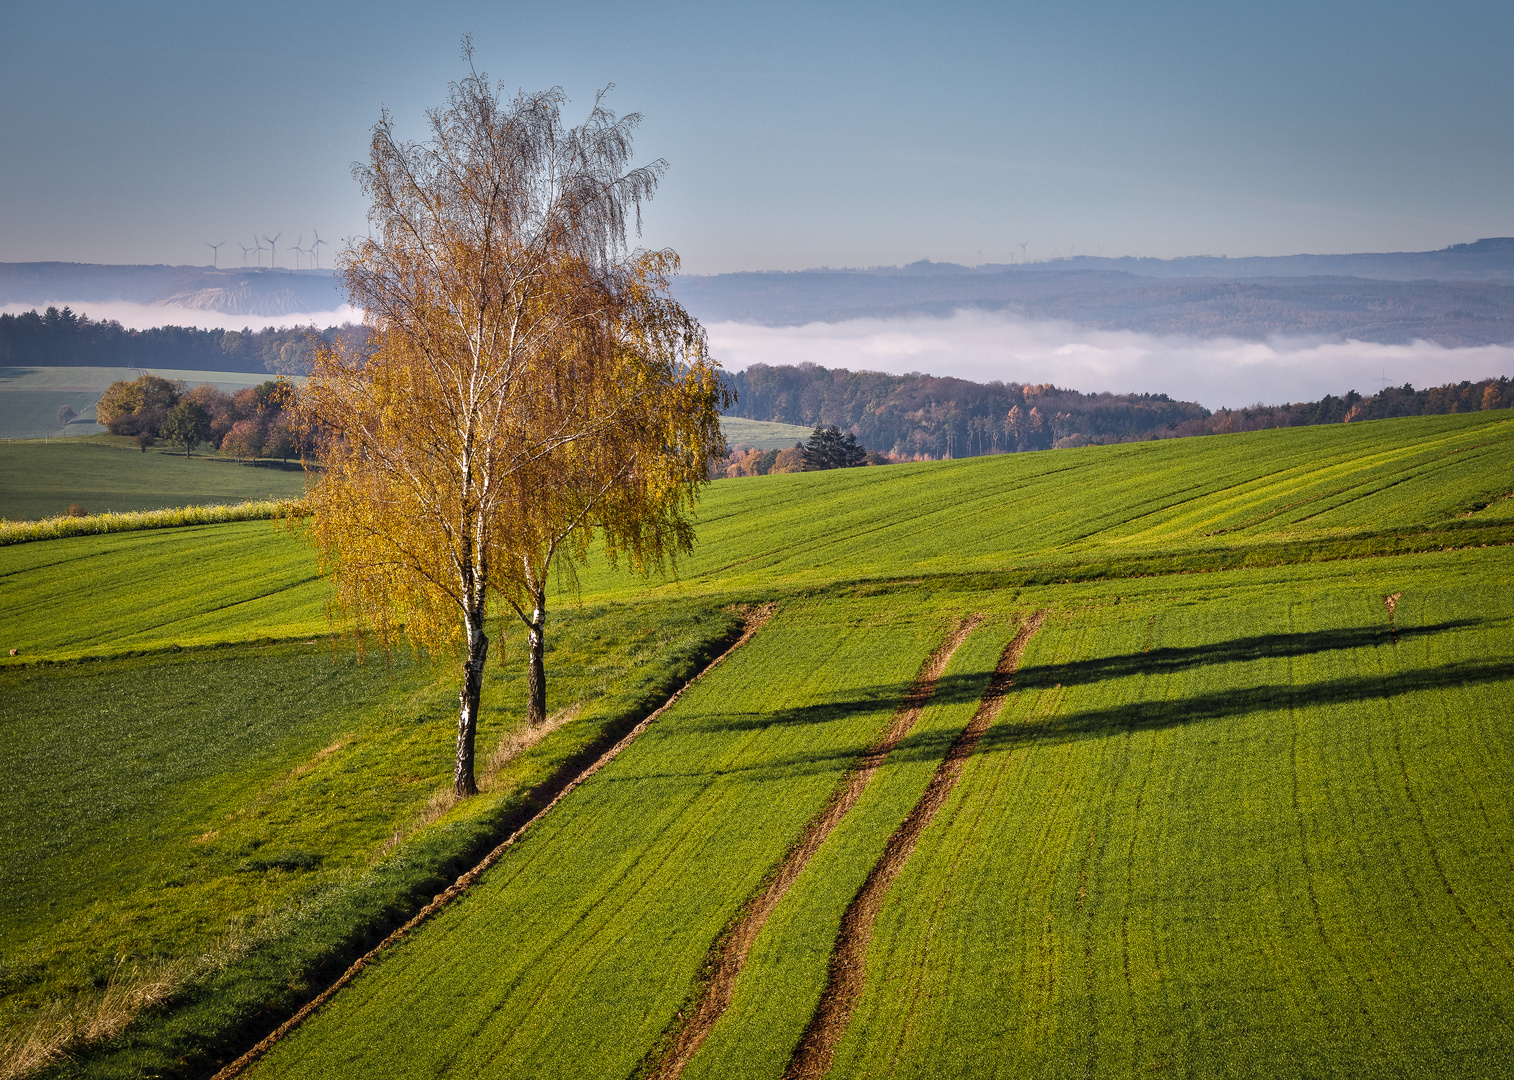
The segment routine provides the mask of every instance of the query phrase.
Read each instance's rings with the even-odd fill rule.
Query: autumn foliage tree
[[[461,662],[454,791],[474,793],[474,750],[491,611],[515,612],[529,636],[528,715],[533,724],[545,718],[544,640],[548,576],[556,562],[586,559],[595,543],[642,572],[654,569],[692,544],[689,511],[712,454],[724,453],[718,415],[727,398],[700,327],[669,295],[676,255],[627,249],[626,232],[666,166],[629,167],[636,114],[618,118],[598,100],[582,126],[564,126],[560,90],[506,97],[474,70],[429,115],[430,137],[423,143],[400,142],[387,112],[374,129],[369,162],[354,170],[371,202],[371,233],[343,255],[345,285],[372,330],[363,348],[322,348],[297,405],[302,420],[322,433],[323,470],[309,488],[312,528],[339,606],[386,644],[402,635],[435,654],[453,652]]]

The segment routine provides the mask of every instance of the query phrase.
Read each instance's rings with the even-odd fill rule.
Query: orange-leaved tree
[[[453,790],[474,794],[474,750],[490,613],[513,609],[528,629],[529,720],[543,720],[546,680],[542,661],[547,575],[555,560],[583,560],[598,537],[612,562],[620,556],[645,573],[691,545],[690,509],[711,457],[725,453],[718,418],[727,398],[697,322],[669,295],[676,255],[627,249],[626,226],[652,194],[665,163],[628,169],[637,114],[618,118],[598,100],[582,126],[565,127],[559,89],[507,99],[474,70],[450,88],[446,106],[429,112],[430,137],[422,143],[400,142],[387,112],[374,130],[370,161],[354,170],[370,199],[371,236],[355,241],[342,257],[346,287],[372,332],[364,347],[323,346],[295,406],[305,424],[322,435],[322,471],[310,483],[311,532],[322,551],[336,606],[355,616],[360,636],[371,633],[387,644],[402,635],[435,654],[456,652],[462,664]]]

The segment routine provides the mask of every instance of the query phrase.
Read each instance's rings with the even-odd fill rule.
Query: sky
[[[458,41],[472,33],[478,67],[514,90],[563,86],[576,119],[608,83],[612,108],[644,114],[637,141],[639,159],[665,158],[671,167],[647,215],[641,244],[678,250],[688,273],[900,264],[921,258],[969,263],[1044,259],[1072,253],[1155,256],[1418,250],[1514,232],[1514,89],[1504,55],[1514,35],[1514,6],[1506,3],[1269,3],[723,4],[319,3],[6,3],[0,48],[0,260],[240,265],[254,237],[280,235],[280,266],[319,229],[325,266],[343,239],[365,230],[365,203],[350,173],[382,108],[393,111],[403,135],[424,136],[424,115],[466,71]]]

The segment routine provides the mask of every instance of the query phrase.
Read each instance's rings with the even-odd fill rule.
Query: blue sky
[[[364,204],[349,171],[384,105],[411,134],[463,71],[458,38],[473,33],[479,67],[514,88],[565,87],[575,118],[613,81],[612,107],[645,113],[637,148],[673,166],[648,214],[643,243],[677,248],[690,272],[890,264],[925,258],[973,263],[1059,254],[1252,254],[1425,249],[1514,231],[1514,82],[1506,73],[1514,10],[1508,3],[780,4],[264,3],[6,4],[0,66],[0,261],[209,262],[205,241],[225,241],[220,264],[239,265],[253,234],[284,232],[282,246],[315,227],[330,242],[364,229]]]

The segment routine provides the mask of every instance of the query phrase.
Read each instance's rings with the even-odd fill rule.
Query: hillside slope
[[[575,679],[594,684],[595,625],[681,611],[691,633],[721,604],[771,602],[778,612],[755,637],[555,809],[453,905],[376,962],[253,1067],[259,1076],[821,1076],[1142,1075],[1171,1068],[1195,1076],[1497,1075],[1514,1047],[1514,920],[1503,898],[1514,884],[1507,848],[1514,764],[1514,430],[1506,414],[1475,414],[717,482],[700,504],[700,543],[673,580],[645,582],[596,563],[554,604],[577,623]],[[0,547],[0,631],[24,647],[9,663],[314,634],[324,624],[312,552],[265,521]],[[208,1075],[333,977],[320,964],[221,997],[267,1005],[224,1021],[208,999],[185,999],[55,1069],[56,1076]],[[90,670],[83,664],[5,672],[13,678]]]

